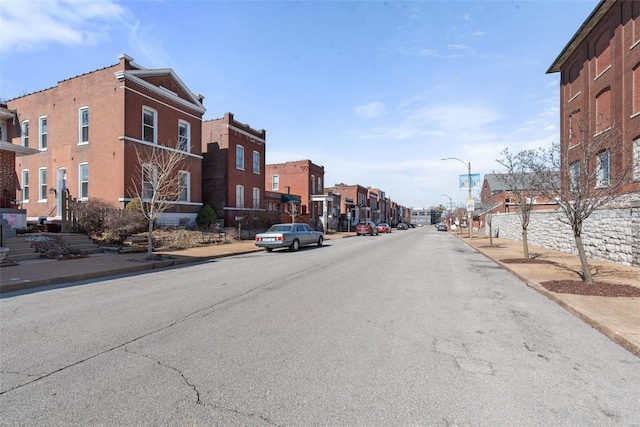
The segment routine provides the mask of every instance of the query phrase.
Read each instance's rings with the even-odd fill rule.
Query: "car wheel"
[[[273,248],[272,248],[266,247],[268,248],[265,248],[267,252],[272,252]]]
[[[300,245],[299,246],[299,242],[296,238],[296,241],[295,239],[290,247],[290,250],[293,252],[297,251],[299,249]]]
[[[318,248],[319,247],[323,245],[323,237],[319,237],[317,244]]]

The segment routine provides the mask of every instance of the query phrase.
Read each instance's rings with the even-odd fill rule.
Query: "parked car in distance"
[[[379,233],[377,228],[374,222],[369,220],[361,220],[356,226],[356,232],[357,236],[370,234],[371,235],[378,235]]]
[[[263,247],[270,253],[273,249],[282,248],[288,248],[292,251],[297,251],[301,246],[312,245],[322,246],[324,237],[322,232],[312,230],[308,224],[302,223],[290,223],[286,224],[276,224],[270,227],[266,232],[257,234],[255,238],[255,245],[259,247]]]
[[[398,223],[397,228],[397,230],[407,230],[408,228],[407,224],[403,223]]]
[[[389,224],[385,223],[380,223],[377,225],[377,229],[379,233],[391,233],[391,227]]]
[[[409,223],[408,226],[410,228],[416,228],[416,225],[413,223]]]
[[[437,231],[447,231],[447,225],[443,223],[439,223],[437,226]]]

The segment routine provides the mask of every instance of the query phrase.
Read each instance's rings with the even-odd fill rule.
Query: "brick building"
[[[117,64],[61,81],[56,86],[7,101],[7,108],[15,112],[15,118],[7,130],[11,142],[22,147],[36,148],[39,152],[34,155],[15,158],[15,169],[18,176],[20,204],[30,218],[46,217],[50,219],[61,217],[62,188],[79,200],[101,199],[117,207],[123,207],[136,193],[136,188],[142,186],[142,173],[136,152],[156,148],[168,151],[180,149],[186,156],[177,175],[183,189],[180,201],[163,215],[159,222],[173,223],[182,218],[194,218],[201,206],[201,172],[202,160],[200,148],[202,115],[205,111],[201,96],[192,93],[171,69],[147,69],[135,63],[131,57],[121,53]]]
[[[224,219],[224,226],[235,226],[236,223],[267,209],[267,203],[265,197],[265,155],[266,133],[264,129],[258,130],[235,120],[233,113],[225,113],[224,117],[202,122],[203,179],[202,184],[203,203],[212,207],[220,219]]]
[[[623,148],[611,153],[605,151],[595,154],[593,161],[602,165],[601,174],[597,182],[607,183],[610,177],[619,176],[624,168],[632,168],[633,181],[622,189],[622,193],[640,193],[640,1],[602,0],[578,30],[553,63],[546,73],[561,72],[560,87],[560,100],[562,164],[567,165],[577,164],[581,151],[577,133],[583,131],[591,138],[609,133],[615,128],[621,136]]]
[[[372,213],[371,204],[369,198],[369,188],[359,185],[349,185],[341,183],[332,187],[324,188],[327,193],[339,194],[341,198],[340,213],[342,222],[350,219],[353,226],[361,219],[372,220]]]
[[[265,168],[266,173],[265,178],[265,182],[266,188],[270,191],[286,194],[292,194],[298,196],[300,200],[300,212],[305,222],[308,222],[312,227],[316,228],[323,213],[322,202],[313,201],[311,196],[324,194],[324,167],[313,163],[309,160],[300,160],[277,164],[267,164]]]

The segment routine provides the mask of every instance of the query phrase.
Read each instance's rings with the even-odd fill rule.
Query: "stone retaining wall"
[[[583,224],[582,238],[587,256],[591,258],[618,263],[624,265],[640,267],[640,208],[632,208],[628,207],[596,210]],[[576,255],[577,250],[571,227],[562,221],[565,215],[558,211],[535,211],[531,213],[530,223],[527,231],[529,244]],[[522,230],[520,218],[517,213],[501,213],[493,216],[492,223],[493,235],[498,237],[516,241],[522,241]],[[488,235],[488,226],[484,231]]]

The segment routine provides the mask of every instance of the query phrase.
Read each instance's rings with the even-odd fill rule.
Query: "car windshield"
[[[292,226],[290,225],[274,225],[268,229],[267,232],[288,232],[292,230]]]

